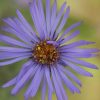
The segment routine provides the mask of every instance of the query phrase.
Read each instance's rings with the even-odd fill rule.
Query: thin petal
[[[62,52],[70,52],[68,53],[72,52],[75,53],[73,52],[78,53],[95,53],[100,51],[99,49],[93,48],[86,48],[88,49],[84,48],[85,49],[81,48],[72,48],[74,49],[70,48],[72,49],[66,49],[59,51]]]
[[[61,36],[59,40],[60,42],[66,34],[68,34],[71,30],[75,28],[81,24],[81,22],[78,22],[74,24],[67,28]]]
[[[34,38],[36,38],[36,35],[35,37],[31,34],[30,33],[27,29],[25,26],[24,28],[24,26],[18,18],[13,18],[13,19],[16,23],[18,27],[20,30],[20,32],[25,33],[23,34],[26,38],[26,39],[30,41],[31,42],[30,40],[33,40],[36,41],[34,40],[38,41]]]
[[[45,24],[45,20],[44,11],[43,7],[42,0],[38,0],[38,6],[40,13],[40,14],[42,18],[42,23]]]
[[[16,85],[12,91],[11,93],[14,95],[17,94],[20,89],[27,83],[30,78],[30,77],[33,72],[34,68],[32,66],[27,72]]]
[[[93,53],[100,52],[100,50],[95,48],[82,49],[77,48],[77,49],[74,50],[77,52],[86,52]]]
[[[43,78],[44,69],[40,70],[38,73],[38,70],[34,77],[32,85],[33,83],[34,86],[32,88],[31,92],[31,96],[34,97],[36,94],[39,88],[41,81]]]
[[[1,53],[0,54],[0,60],[10,59],[20,57],[29,56],[29,54],[31,58],[32,53],[13,53],[7,52],[3,52]]]
[[[61,49],[67,49],[76,47],[81,46],[92,44],[96,43],[94,42],[93,42],[82,40],[78,40],[80,41],[77,41],[67,45],[61,46]]]
[[[81,58],[89,58],[97,56],[95,55],[97,54],[85,53],[62,53],[61,56],[68,58],[68,57]]]
[[[46,67],[45,68],[45,75],[48,85],[49,89],[52,91],[53,91],[53,87],[50,76],[50,69]]]
[[[70,57],[66,59],[74,63],[79,64],[83,66],[85,66],[89,68],[98,69],[96,65],[86,62],[82,60],[75,59],[75,58]]]
[[[66,11],[60,24],[57,30],[57,33],[60,33],[62,30],[68,18],[70,11],[70,7],[68,7],[67,6]]]
[[[6,88],[11,86],[15,84],[17,79],[16,77],[14,78],[8,82],[3,85],[2,88]]]
[[[69,16],[70,11],[70,7],[67,7],[66,9],[66,13],[65,13],[61,22],[57,30],[54,38],[57,38],[58,35],[62,30]]]
[[[68,61],[63,59],[64,63],[71,68],[76,72],[80,74],[86,76],[91,77],[94,76],[90,73],[86,71],[80,67]]]
[[[56,70],[56,68],[54,68],[54,69],[57,81],[58,84],[61,90],[62,95],[63,99],[64,100],[68,100],[66,93],[62,84],[62,81],[58,71],[57,69],[58,69],[58,66]]]
[[[45,35],[45,38],[47,38],[48,34],[47,34],[46,21],[44,13],[44,11],[43,7],[42,0],[38,0],[38,4],[39,14],[41,15],[39,15],[41,19],[41,22],[40,23],[42,27],[43,31]]]
[[[22,53],[27,52],[31,52],[31,49],[22,48],[10,47],[4,46],[0,46],[0,51],[13,52],[22,52],[20,53],[24,52]]]
[[[3,19],[4,22],[7,23],[9,26],[12,27],[14,30],[12,30],[10,29],[10,31],[16,33],[17,32],[18,35],[22,36],[24,39],[21,40],[28,41],[29,42],[29,41],[27,40],[29,37],[26,36],[26,34],[25,35],[21,28],[20,28],[20,25],[18,25],[18,23],[17,24],[15,18],[6,18],[6,19]],[[9,31],[9,30],[8,31]],[[18,32],[19,32],[19,33]],[[22,35],[21,35],[22,34]]]
[[[8,33],[13,34],[18,37],[18,38],[24,42],[29,43],[30,45],[30,43],[21,32],[17,31],[18,30],[11,28],[13,27],[7,27],[9,26],[5,27],[2,27],[2,30]]]
[[[44,34],[40,33],[43,32],[40,21],[40,18],[38,10],[36,3],[36,0],[34,0],[32,4],[30,6],[30,12],[35,26],[36,30],[38,33],[40,38],[43,39],[44,38]]]
[[[57,10],[57,0],[54,0],[54,2],[51,13],[51,27],[53,27],[54,22],[56,18]]]
[[[30,60],[28,61],[24,64],[23,65],[17,77],[17,81],[19,81],[25,74],[29,68],[32,68],[30,67],[34,65],[35,66],[32,60]]]
[[[52,77],[55,89],[56,95],[58,100],[63,100],[63,98],[61,94],[60,88],[57,82],[56,76],[55,75],[54,70],[55,69],[51,68]]]
[[[46,79],[44,75],[44,78],[43,78],[43,86],[42,86],[42,97],[41,97],[41,100],[45,100],[46,99],[46,86],[47,86],[47,82],[46,82]],[[45,74],[44,74],[45,75]]]
[[[63,72],[58,69],[62,79],[64,82],[67,88],[69,88],[69,89],[73,94],[75,92],[80,93],[80,90],[75,86],[74,85]]]
[[[14,39],[8,36],[2,35],[0,33],[0,41],[6,43],[10,45],[19,46],[27,48],[31,48],[32,47],[24,43]]]
[[[48,100],[52,100],[52,91],[48,89]]]
[[[33,29],[29,23],[27,21],[19,10],[16,11],[16,12],[20,20],[23,24],[24,26],[25,24],[25,27],[30,31],[28,32],[32,33],[32,36],[33,34],[36,38],[36,35]]]
[[[31,93],[32,87],[35,85],[31,84],[34,82],[32,80],[32,82],[28,89],[24,95],[25,99],[28,100],[29,98],[30,96],[31,98]],[[34,74],[36,77],[36,73],[40,71],[37,70],[40,70],[40,66],[38,64],[37,67],[36,65],[32,74],[32,78]],[[33,80],[34,80],[34,79],[33,78]]]
[[[19,31],[19,30],[15,22],[10,18],[7,18],[2,20],[9,25],[11,27],[18,31]]]
[[[16,62],[18,62],[22,60],[30,57],[31,56],[23,56],[25,57],[20,57],[10,60],[2,62],[0,62],[0,67],[3,66],[15,63]]]
[[[39,25],[40,25],[41,33],[39,33],[40,37],[40,38],[45,39],[45,35],[47,33],[46,30],[45,32],[46,28],[44,25],[46,24],[42,23],[43,18],[42,20],[42,18],[38,8],[36,0],[34,0],[34,4],[32,5],[34,5],[34,9],[36,12]],[[38,25],[38,27],[39,27],[39,26]],[[44,33],[45,33],[45,34],[44,34]]]
[[[59,66],[60,70],[61,70],[67,74],[67,76],[68,76],[73,80],[80,86],[81,86],[81,81],[72,73],[67,69],[60,65]]]
[[[60,45],[55,41],[47,41],[48,44],[52,44],[56,47]]]
[[[28,89],[25,94],[25,97],[30,97],[28,96],[33,97],[35,95],[38,89],[42,78],[43,72],[43,71],[39,65],[38,64],[34,73],[35,75]]]
[[[58,25],[63,13],[66,6],[66,2],[65,1],[61,8],[57,16],[55,22],[54,20],[54,24],[51,30],[51,36],[49,37],[53,38],[53,35],[56,33],[54,33]]]
[[[30,7],[30,11],[32,18],[33,21],[35,26],[36,30],[40,36],[41,31],[39,23],[36,21],[38,21],[36,17],[34,16],[36,16],[36,12],[33,6],[33,4],[31,4]]]
[[[77,30],[74,32],[69,36],[65,38],[61,41],[61,44],[65,43],[70,40],[77,36],[77,35],[81,33],[79,32],[81,31]]]
[[[50,19],[51,15],[50,10],[50,0],[46,0],[46,17],[47,29],[47,34],[50,34],[50,25],[51,27]]]

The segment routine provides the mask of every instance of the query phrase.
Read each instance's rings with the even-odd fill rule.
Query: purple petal
[[[47,86],[46,79],[44,75],[44,78],[43,78],[43,86],[42,86],[42,97],[41,97],[41,100],[45,100],[46,97],[46,86]],[[44,74],[45,75],[45,74]]]
[[[32,80],[32,82],[28,89],[24,95],[24,96],[26,100],[31,96],[31,92],[32,88],[34,85],[32,84],[33,82]],[[32,74],[32,76],[35,75],[36,76],[37,71],[40,72],[37,70],[40,70],[40,66],[38,64],[37,67],[36,65]],[[33,78],[33,80],[34,80],[34,79]]]
[[[40,35],[40,38],[44,39],[45,38],[45,34],[47,34],[47,32],[45,30],[46,30],[46,27],[44,25],[46,24],[42,23],[42,18],[36,3],[38,3],[36,2],[37,0],[34,0],[34,4],[33,5],[34,5],[34,9],[36,11],[36,14],[37,14],[37,19],[38,19],[38,22],[40,26],[40,30],[42,31],[39,34]],[[46,33],[44,34],[44,33]],[[39,27],[39,26],[38,27]]]
[[[15,84],[17,79],[16,77],[14,78],[8,82],[3,85],[2,88],[6,88],[11,86]]]
[[[34,8],[33,9],[33,4],[31,4],[30,7],[30,11],[32,18],[33,21],[35,26],[36,30],[40,36],[41,31],[40,26],[38,22],[38,19],[36,17],[36,12]]]
[[[56,47],[60,45],[55,41],[47,41],[48,44],[52,44]]]
[[[67,7],[66,9],[66,13],[65,13],[61,22],[57,30],[57,33],[60,33],[62,30],[68,18],[70,11],[70,7]]]
[[[41,81],[43,77],[44,69],[39,69],[41,70],[37,71],[37,73],[36,73],[32,82],[33,87],[32,87],[31,91],[31,95],[33,98],[36,94],[39,88]]]
[[[75,58],[70,57],[66,59],[74,63],[79,64],[83,66],[85,66],[89,68],[98,69],[96,65],[86,62],[82,60],[75,59]]]
[[[30,57],[31,56],[23,56],[25,57],[20,57],[10,60],[2,62],[0,62],[0,67],[3,66],[15,63],[16,62],[18,62],[22,60]]]
[[[90,73],[86,71],[80,67],[68,61],[63,59],[64,63],[71,68],[76,72],[80,74],[86,76],[91,77],[94,76]]]
[[[97,54],[85,53],[62,53],[61,56],[68,58],[68,57],[81,58],[89,58],[97,56],[95,55]]]
[[[55,67],[54,69],[56,77],[57,81],[57,82],[61,90],[62,95],[63,99],[64,100],[68,100],[66,93],[62,84],[62,81],[58,71]]]
[[[21,53],[19,52],[23,53],[22,52],[24,53],[27,52],[31,52],[33,50],[29,49],[23,48],[9,47],[5,46],[0,46],[0,51],[13,52],[17,53],[15,52]]]
[[[71,53],[69,52],[80,53],[95,53],[100,51],[99,49],[93,48],[84,49],[86,48],[82,49],[84,48],[72,48],[74,49],[70,48],[72,49],[66,49],[62,50],[61,48],[61,52],[67,52]]]
[[[44,11],[42,3],[42,0],[38,0],[38,7],[40,14],[42,18],[41,17],[42,20],[43,25],[44,24],[46,23],[45,20]],[[45,25],[45,26],[46,26],[47,25]]]
[[[48,84],[49,90],[53,91],[53,87],[52,82],[50,76],[50,69],[46,67],[45,68],[45,76]]]
[[[21,37],[22,40],[27,41],[30,43],[31,42],[27,39],[30,37],[25,36],[28,34],[24,34],[23,30],[22,32],[22,27],[21,29],[19,24],[18,26],[18,20],[16,24],[16,19],[15,18],[11,19],[13,18],[6,18],[8,19],[3,19],[3,21],[9,25],[11,26],[9,27],[11,27],[15,30],[13,30],[10,28],[10,30],[6,29],[6,30],[10,32],[10,31],[13,32],[15,32],[12,34],[16,33],[17,31],[18,36],[20,36],[24,38],[23,40]],[[22,26],[23,26],[23,25],[22,24]],[[22,34],[22,35],[21,36],[21,34]]]
[[[48,100],[52,100],[52,91],[48,89]],[[43,98],[43,100],[44,100],[44,99]]]
[[[43,74],[43,69],[40,69],[42,68],[38,65],[37,64],[36,70],[34,72],[35,75],[28,89],[25,94],[25,98],[26,97],[32,96],[31,97],[35,96],[36,93],[39,87]]]
[[[83,40],[78,41],[74,42],[73,43],[62,46],[61,45],[61,49],[67,49],[76,47],[81,46],[92,44],[96,43],[94,42],[87,41]]]
[[[51,34],[50,33],[50,25],[51,27],[50,19],[51,15],[50,10],[50,0],[46,0],[46,17],[47,29],[47,34]],[[49,36],[50,35],[48,35],[48,36]]]
[[[61,44],[65,43],[70,40],[77,36],[77,35],[81,33],[79,32],[81,31],[77,30],[74,32],[69,36],[63,39],[65,40],[61,41]]]
[[[75,51],[78,52],[87,52],[92,53],[99,52],[100,50],[95,48],[83,49],[76,48]]]
[[[27,29],[25,26],[24,28],[24,26],[18,18],[13,18],[13,19],[16,23],[18,27],[19,28],[21,33],[25,33],[23,34],[28,41],[29,39],[29,42],[32,42],[30,40],[33,40],[36,41],[34,40],[38,41],[34,38],[36,38],[36,35],[35,37],[31,34],[30,33]]]
[[[69,89],[73,94],[75,92],[80,93],[80,90],[75,86],[74,85],[63,72],[58,68],[60,74],[62,79],[64,82],[67,88],[69,88]]]
[[[7,23],[7,24],[15,29],[16,28],[16,24],[14,22],[11,18],[6,18],[2,20],[6,23]]]
[[[19,31],[19,30],[15,22],[10,18],[5,18],[7,19],[3,19],[3,21],[16,30]]]
[[[67,75],[68,76],[73,80],[80,86],[81,86],[81,81],[72,73],[67,69],[62,66],[59,65],[59,69],[66,73]]]
[[[31,26],[24,17],[18,9],[16,12],[20,20],[28,31],[30,31],[28,32],[32,34],[30,35],[34,35],[32,37],[35,39],[36,38],[36,34]],[[34,37],[35,37],[35,38],[34,38]]]
[[[54,33],[58,25],[63,13],[66,6],[66,2],[65,1],[61,8],[57,16],[55,22],[54,20],[54,24],[51,30],[51,34],[50,38],[53,38]]]
[[[20,89],[29,81],[30,77],[33,72],[34,68],[32,66],[25,74],[21,79],[19,82],[18,80],[18,82],[12,91],[11,94],[15,95],[16,94],[17,94]]]
[[[59,40],[60,42],[66,34],[68,34],[71,30],[75,28],[81,24],[81,22],[78,22],[74,24],[67,28],[61,36]]]
[[[54,2],[51,13],[51,26],[52,28],[55,20],[56,20],[57,8],[57,2],[58,1],[54,0]]]
[[[25,64],[24,63],[17,77],[17,81],[19,81],[25,74],[29,68],[33,67],[34,64],[32,60],[27,61]]]
[[[45,38],[47,38],[47,34],[48,36],[46,26],[46,22],[44,14],[44,8],[43,10],[42,0],[38,0],[38,4],[39,14],[41,15],[39,15],[41,19],[41,22],[40,23],[42,27],[44,33],[42,34],[45,34]]]
[[[23,34],[21,36],[25,38],[24,40],[26,41],[30,39],[31,38],[33,37],[29,36],[29,31],[27,35],[27,33],[25,34],[23,33],[28,32],[27,31],[25,27],[24,28],[24,24],[23,26],[22,23],[16,18],[8,18],[3,20],[5,22],[13,28],[15,30],[11,30],[10,28],[10,31],[14,32],[12,31],[17,32],[18,35]],[[20,34],[18,34],[19,31]],[[26,32],[24,32],[24,31],[25,31]],[[23,40],[23,39],[22,38],[22,40]]]
[[[70,7],[67,7],[66,9],[66,13],[65,13],[61,22],[56,32],[55,38],[57,38],[58,35],[62,30],[69,16],[70,11]]]
[[[24,43],[19,41],[7,36],[3,35],[0,34],[0,41],[6,43],[10,45],[19,46],[27,48],[31,48],[32,47]]]
[[[24,97],[24,100],[29,100],[29,97]]]
[[[8,27],[2,27],[2,30],[11,34],[12,34],[16,35],[19,39],[25,42],[30,44],[30,43],[25,37],[22,33],[12,28],[7,26]]]
[[[31,58],[32,53],[13,53],[7,52],[3,52],[1,53],[0,54],[0,60],[2,60],[14,58],[20,57],[29,56],[29,54]]]
[[[62,97],[60,88],[57,82],[56,76],[53,68],[51,68],[52,77],[55,89],[56,95],[58,100],[63,100],[63,97]]]
[[[41,39],[45,38],[44,37],[44,34],[40,33],[43,32],[42,27],[40,21],[41,18],[40,18],[37,6],[36,1],[37,0],[34,0],[32,4],[30,6],[30,11],[33,21],[35,25],[36,30],[38,33]]]

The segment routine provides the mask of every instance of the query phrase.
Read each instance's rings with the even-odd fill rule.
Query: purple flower
[[[78,92],[76,93],[80,93],[80,90],[76,87],[72,81],[72,80],[80,86],[81,86],[81,82],[72,72],[72,70],[79,74],[90,77],[93,75],[82,68],[86,67],[94,69],[98,68],[94,65],[85,61],[84,61],[79,58],[90,58],[96,56],[96,54],[94,54],[100,50],[93,48],[80,48],[80,46],[88,45],[90,44],[94,44],[94,42],[84,41],[86,40],[81,40],[71,43],[66,43],[78,35],[80,33],[79,29],[70,34],[72,35],[66,36],[73,29],[80,25],[80,21],[74,24],[69,27],[63,32],[62,32],[64,25],[65,25],[68,18],[70,12],[70,8],[66,7],[66,3],[64,3],[59,11],[57,13],[57,4],[56,0],[54,0],[54,2],[51,9],[50,8],[50,0],[46,0],[46,5],[45,10],[43,9],[42,0],[37,0],[39,1],[34,0],[30,5],[30,11],[34,25],[35,29],[28,23],[19,10],[17,10],[18,19],[17,17],[3,19],[4,22],[9,24],[1,29],[6,32],[16,36],[17,37],[16,39],[12,37],[1,34],[0,35],[0,42],[2,42],[6,44],[6,46],[0,46],[0,67],[10,64],[21,61],[21,60],[26,59],[27,59],[27,61],[22,67],[18,75],[7,83],[2,86],[4,88],[11,86],[15,86],[14,87],[11,92],[11,94],[15,95],[31,80],[32,80],[29,86],[24,95],[25,96],[25,100],[27,100],[31,97],[35,96],[41,84],[41,88],[42,100],[45,100],[46,93],[47,87],[48,89],[48,100],[52,100],[52,93],[55,93],[57,97],[57,100],[67,100],[67,96],[63,86],[63,82],[69,90],[73,93]],[[64,13],[65,8],[66,12]]]

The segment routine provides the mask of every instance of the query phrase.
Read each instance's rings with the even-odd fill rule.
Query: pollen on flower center
[[[52,44],[48,44],[47,41],[43,41],[39,43],[38,43],[35,47],[33,51],[33,55],[32,55],[35,60],[36,61],[42,64],[45,64],[50,65],[56,62],[59,58],[59,53],[57,48]]]

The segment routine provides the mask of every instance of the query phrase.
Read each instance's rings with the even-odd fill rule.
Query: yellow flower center
[[[59,58],[59,54],[58,50],[53,44],[49,44],[45,41],[41,42],[35,46],[34,50],[33,51],[33,57],[35,60],[36,61],[42,64],[45,64],[50,65],[56,62]]]

